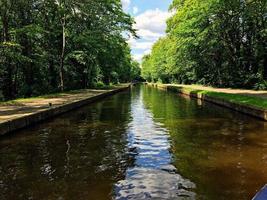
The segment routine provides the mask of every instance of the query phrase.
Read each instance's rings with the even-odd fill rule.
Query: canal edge
[[[6,135],[13,133],[13,132],[30,126],[51,118],[55,117],[59,115],[81,107],[105,98],[126,90],[130,88],[132,84],[129,84],[129,85],[115,89],[107,91],[98,95],[72,102],[60,105],[50,108],[44,109],[46,110],[37,111],[31,114],[2,122],[0,122],[0,137]]]
[[[267,121],[267,110],[259,108],[232,102],[228,101],[224,99],[213,97],[207,94],[195,94],[185,90],[186,89],[180,86],[170,86],[162,84],[151,83],[147,83],[147,85],[161,89],[173,92],[178,92],[178,93],[202,100],[208,102],[237,111],[241,113],[249,115],[253,117],[255,117],[264,121]]]

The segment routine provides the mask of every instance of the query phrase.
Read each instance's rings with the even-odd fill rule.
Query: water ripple
[[[172,159],[172,155],[169,150],[170,146],[168,130],[163,127],[159,122],[154,122],[152,114],[144,107],[142,99],[142,92],[138,97],[133,99],[131,106],[131,112],[132,120],[129,125],[128,132],[128,143],[129,155],[133,156],[135,161],[133,167],[129,167],[126,172],[126,176],[124,180],[121,180],[115,184],[115,195],[114,199],[119,200],[134,199],[132,200],[153,199],[195,199],[195,194],[190,190],[196,187],[190,180],[184,178],[176,173],[176,168],[171,163]]]

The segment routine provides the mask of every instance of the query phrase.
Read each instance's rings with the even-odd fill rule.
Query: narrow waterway
[[[172,155],[170,151],[170,136],[167,129],[165,128],[163,124],[154,121],[152,113],[147,109],[145,107],[143,100],[143,91],[141,90],[137,94],[133,96],[131,103],[131,121],[128,126],[127,133],[128,137],[127,144],[129,151],[133,157],[134,161],[134,165],[129,167],[126,172],[126,177],[118,182],[115,189],[116,193],[115,198],[120,200],[127,199],[137,199],[135,200],[144,199],[174,199],[180,197],[185,197],[193,199],[194,195],[195,194],[186,189],[191,189],[195,187],[193,183],[181,177],[179,174],[175,173],[176,169],[172,162]]]
[[[158,90],[147,86],[140,86],[118,94],[46,122],[20,131],[12,136],[0,138],[0,199],[7,200],[11,199],[80,200],[100,200],[111,199],[118,200],[167,199],[240,200],[249,200],[267,181],[267,123],[212,104],[190,99],[176,94]]]

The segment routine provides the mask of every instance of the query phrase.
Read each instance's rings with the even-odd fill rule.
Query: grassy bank
[[[165,85],[163,84],[157,84],[158,87],[164,87],[169,90],[175,91],[191,95],[195,95],[199,97],[200,98],[204,98],[205,96],[214,98],[229,102],[243,105],[256,108],[261,109],[267,110],[267,100],[265,99],[252,94],[248,95],[243,94],[225,93],[221,92],[211,91],[208,88],[207,90],[197,89],[192,85],[193,86],[170,85],[172,84]],[[214,91],[217,88],[213,88]]]

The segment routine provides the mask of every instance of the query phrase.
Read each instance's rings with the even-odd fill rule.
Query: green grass
[[[205,95],[211,97],[213,97],[224,100],[234,103],[250,106],[262,109],[267,109],[267,100],[259,97],[256,97],[237,94],[233,94],[218,92],[211,91],[205,90],[197,90],[192,88],[186,87],[172,86],[168,86],[168,89],[173,90],[181,90],[186,92],[187,93],[196,94],[200,94]]]

